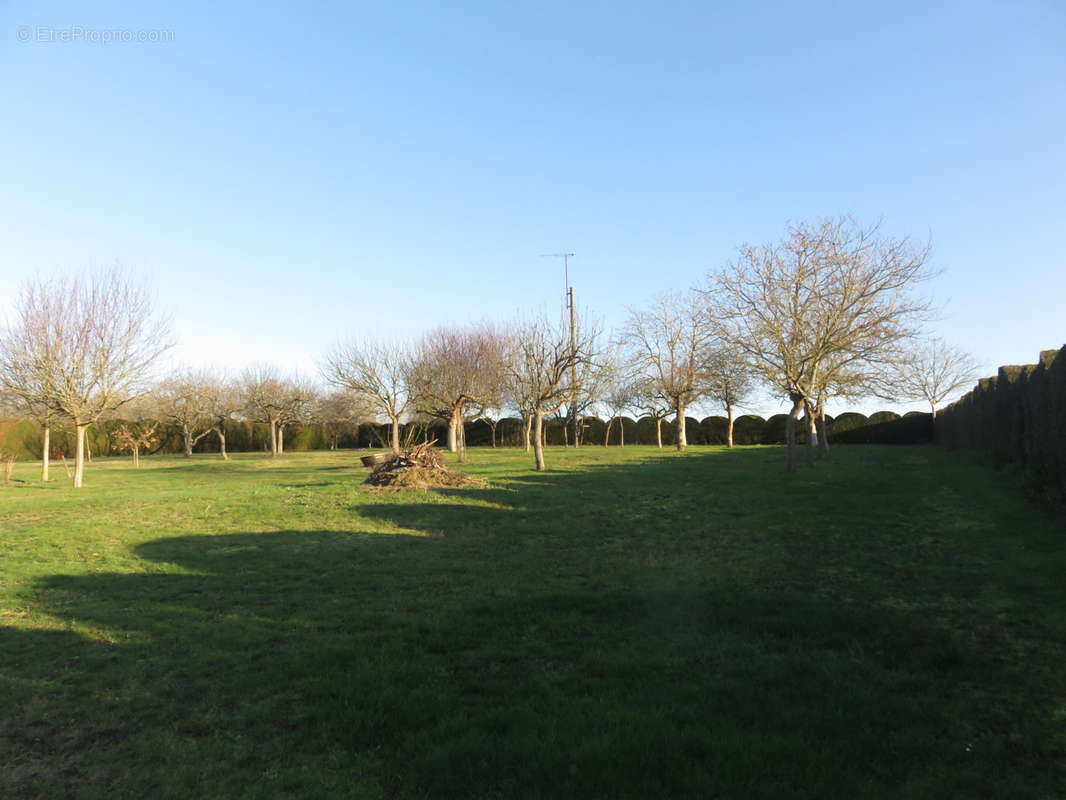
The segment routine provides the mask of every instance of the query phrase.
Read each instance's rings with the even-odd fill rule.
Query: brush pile
[[[374,487],[405,488],[460,488],[481,485],[481,481],[466,474],[448,469],[444,458],[436,448],[435,440],[412,447],[400,453],[391,454],[374,468],[363,484]]]

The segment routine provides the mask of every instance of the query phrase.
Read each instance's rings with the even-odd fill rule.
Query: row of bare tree
[[[803,416],[810,427],[808,458],[826,453],[825,405],[832,398],[926,399],[932,408],[973,379],[973,361],[963,352],[921,338],[935,309],[916,289],[931,277],[928,249],[845,217],[791,225],[780,242],[741,247],[736,258],[692,290],[661,294],[645,308],[630,308],[624,327],[611,337],[586,312],[572,328],[541,313],[502,327],[489,323],[440,327],[409,341],[361,339],[337,345],[321,362],[322,377],[335,391],[323,394],[310,381],[284,377],[268,366],[250,368],[236,381],[189,369],[155,386],[147,383],[148,367],[172,345],[167,324],[153,315],[148,294],[115,271],[92,279],[39,281],[25,286],[18,298],[14,320],[0,335],[0,399],[45,429],[43,475],[47,479],[48,430],[60,420],[73,424],[77,435],[74,486],[83,484],[85,429],[118,410],[131,425],[161,420],[180,428],[187,456],[198,441],[213,432],[225,457],[225,421],[240,418],[268,424],[272,454],[283,453],[285,428],[310,421],[336,427],[373,419],[391,423],[391,448],[400,449],[400,422],[415,415],[448,423],[448,447],[466,460],[464,423],[482,417],[493,427],[506,410],[520,413],[537,469],[545,469],[542,428],[545,416],[564,413],[573,422],[572,446],[581,446],[580,418],[599,405],[611,421],[630,409],[661,422],[674,415],[677,448],[686,448],[684,421],[688,407],[707,400],[723,407],[729,419],[760,388],[789,399],[787,468],[795,469],[795,425]],[[124,438],[136,457],[152,431],[132,427]]]

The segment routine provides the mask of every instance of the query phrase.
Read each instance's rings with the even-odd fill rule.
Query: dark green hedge
[[[936,442],[952,448],[971,448],[991,452],[999,461],[1021,464],[1040,486],[1055,486],[1066,490],[1066,346],[1059,350],[1042,351],[1038,364],[1019,366],[1015,365],[1001,366],[997,376],[981,379],[972,391],[939,413],[935,425]]]

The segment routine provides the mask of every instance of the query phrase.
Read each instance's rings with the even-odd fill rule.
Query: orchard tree
[[[978,376],[977,363],[971,354],[940,339],[918,342],[915,347],[902,353],[897,361],[893,395],[903,399],[928,402],[934,420],[938,406],[954,394],[974,383]]]
[[[707,350],[704,357],[703,378],[705,385],[704,395],[719,404],[727,412],[727,446],[733,448],[734,415],[736,408],[747,403],[756,388],[751,370],[738,349],[719,344],[712,344]]]
[[[761,381],[793,403],[786,420],[787,470],[795,470],[795,424],[801,412],[817,413],[819,396],[827,396],[845,380],[852,392],[871,391],[877,375],[890,362],[903,344],[917,335],[930,313],[930,301],[914,295],[915,287],[933,275],[927,264],[931,248],[881,234],[877,225],[864,227],[850,217],[792,224],[782,241],[758,246],[742,245],[737,258],[707,280],[708,313],[716,320],[718,337],[738,349]]]
[[[529,410],[536,470],[546,470],[543,440],[543,421],[545,416],[558,410],[570,397],[570,386],[567,380],[573,365],[590,362],[595,343],[594,331],[576,329],[572,346],[569,326],[551,323],[542,315],[516,325],[507,338],[509,351],[504,360],[508,384],[518,407]]]
[[[633,388],[634,394],[633,407],[652,419],[656,428],[656,442],[658,448],[662,449],[662,422],[668,417],[672,410],[670,400],[664,396],[658,387],[657,382],[645,376],[638,376],[634,381]]]
[[[643,310],[629,309],[629,318],[622,334],[622,341],[631,355],[631,362],[643,378],[651,382],[656,393],[669,400],[676,417],[676,448],[682,452],[687,445],[685,419],[687,408],[701,398],[705,388],[701,378],[705,348],[713,337],[712,321],[706,306],[695,293],[675,293],[660,294],[649,307]]]
[[[161,418],[178,429],[182,436],[184,457],[191,458],[193,446],[215,429],[217,420],[213,408],[215,381],[208,373],[185,370],[160,383],[155,393],[158,412]]]
[[[23,286],[16,300],[14,319],[0,335],[0,379],[7,390],[34,406],[71,421],[76,432],[76,453],[73,483],[76,489],[83,486],[86,430],[104,414],[115,411],[146,390],[150,367],[171,345],[168,323],[155,315],[147,289],[129,282],[117,269],[84,279],[68,278],[31,282]]]
[[[503,391],[504,336],[487,323],[462,327],[441,327],[424,335],[411,360],[408,380],[420,411],[446,421],[449,427],[449,451],[458,452],[460,462],[466,459],[465,421],[477,418],[486,407],[497,404]]]
[[[373,418],[374,409],[372,400],[363,394],[344,390],[336,390],[328,393],[319,395],[312,409],[312,419],[324,428],[329,438],[329,450],[336,450],[341,436],[348,434],[357,434],[361,424]]]
[[[361,342],[353,341],[337,345],[326,357],[320,369],[324,379],[333,386],[365,396],[371,402],[376,413],[387,419],[390,426],[390,446],[395,453],[400,451],[400,421],[413,400],[409,384],[410,347],[403,343],[366,340]]]
[[[269,426],[269,438],[271,455],[276,458],[279,454],[278,439],[278,426],[286,416],[287,388],[286,383],[274,367],[266,365],[257,365],[244,370],[241,381],[241,392],[243,412],[251,421],[264,423]]]

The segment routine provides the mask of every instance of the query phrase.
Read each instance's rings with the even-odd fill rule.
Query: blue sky
[[[852,213],[889,233],[934,240],[933,264],[945,270],[929,289],[947,307],[936,332],[972,350],[989,374],[1003,363],[1028,363],[1066,337],[1066,4],[1053,1],[1008,3],[382,3],[339,6],[151,4],[6,3],[0,10],[0,311],[26,278],[120,264],[150,282],[179,335],[178,359],[237,368],[257,360],[312,374],[317,360],[338,338],[488,318],[505,321],[520,311],[558,307],[563,293],[562,266],[538,255],[572,249],[571,274],[580,303],[614,325],[658,291],[690,287],[733,256],[739,243],[777,239],[788,221]],[[98,41],[115,30],[164,38],[158,42]]]

